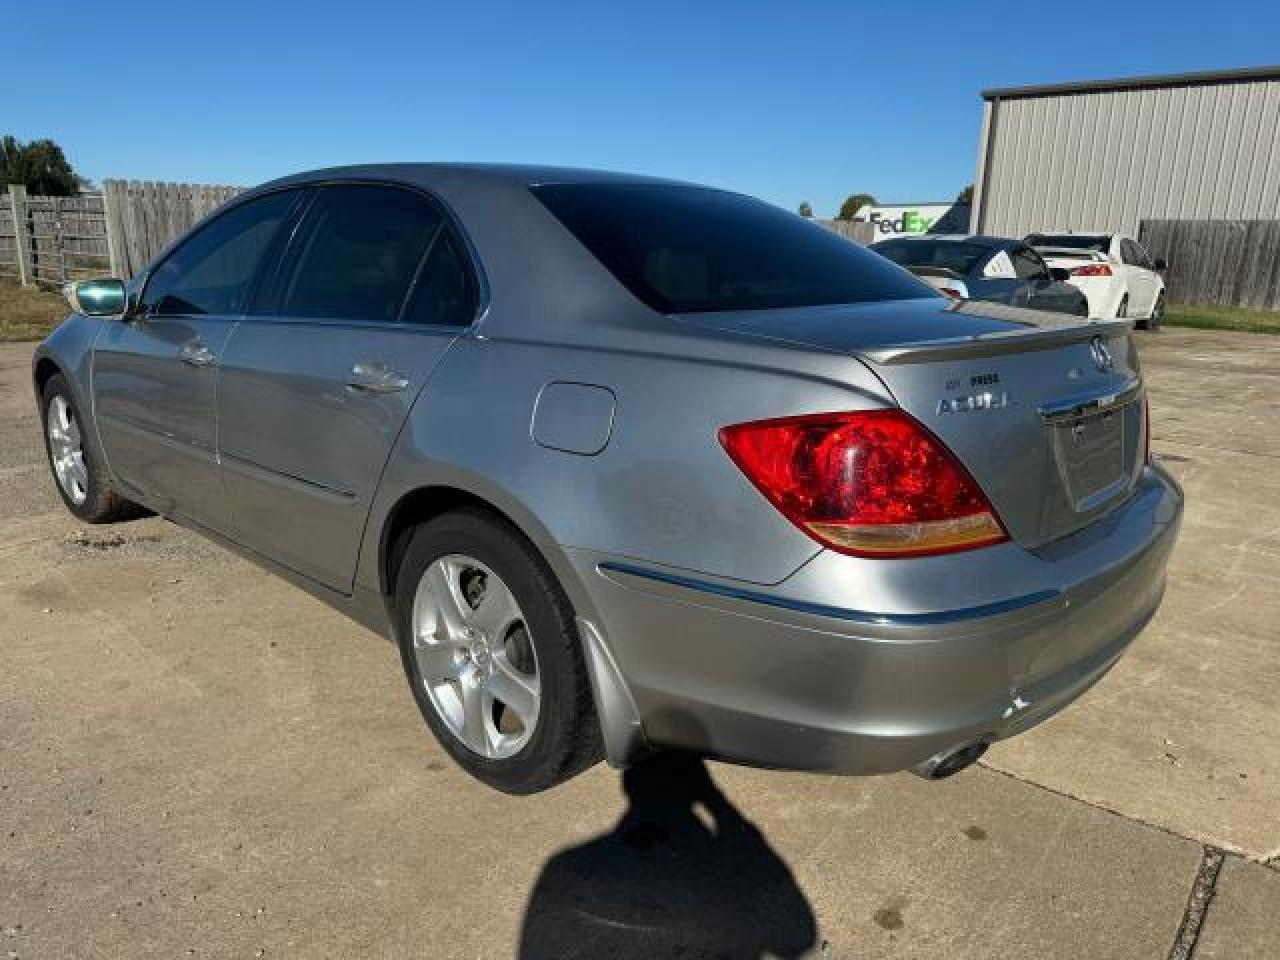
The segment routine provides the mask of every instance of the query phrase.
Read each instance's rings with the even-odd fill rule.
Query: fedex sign
[[[931,203],[910,205],[862,207],[855,219],[873,223],[875,230],[875,241],[897,236],[917,235],[927,233],[967,233],[969,228],[969,206],[949,203]]]

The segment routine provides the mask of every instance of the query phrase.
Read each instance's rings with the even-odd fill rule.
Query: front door
[[[195,231],[151,271],[131,319],[108,324],[94,347],[92,379],[95,417],[111,471],[125,487],[168,514],[179,514],[222,533],[229,529],[229,517],[217,466],[215,418],[218,362],[265,250],[297,198],[296,191],[284,191],[236,205]]]
[[[437,206],[417,191],[385,185],[334,185],[319,187],[287,253],[250,312],[234,330],[221,361],[218,398],[219,449],[235,519],[237,541],[334,590],[349,593],[366,518],[390,450],[430,372],[475,314],[476,286],[468,259]]]

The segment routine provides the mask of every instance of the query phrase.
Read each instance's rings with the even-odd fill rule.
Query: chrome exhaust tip
[[[960,772],[978,761],[985,753],[990,743],[984,740],[975,742],[937,754],[913,768],[912,772],[926,780],[941,780]]]

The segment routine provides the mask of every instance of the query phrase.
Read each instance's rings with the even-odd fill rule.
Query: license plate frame
[[[1127,404],[1100,411],[1086,413],[1052,425],[1055,453],[1067,492],[1076,512],[1087,512],[1114,495],[1127,482],[1125,430]]]

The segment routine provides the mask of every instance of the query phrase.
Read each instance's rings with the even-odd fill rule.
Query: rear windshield
[[[836,234],[783,210],[744,196],[708,188],[641,184],[557,184],[533,187],[534,194],[607,269],[640,300],[662,313],[687,313],[856,303],[932,297],[938,294],[901,269]]]
[[[968,275],[981,260],[992,252],[991,248],[967,242],[932,239],[904,239],[885,240],[872,245],[871,249],[900,265],[908,267],[931,267],[949,270],[960,276]]]
[[[1107,252],[1110,247],[1111,236],[1103,235],[1087,235],[1069,234],[1065,235],[1043,234],[1030,234],[1024,240],[1033,247],[1052,247],[1076,249],[1090,251]]]

